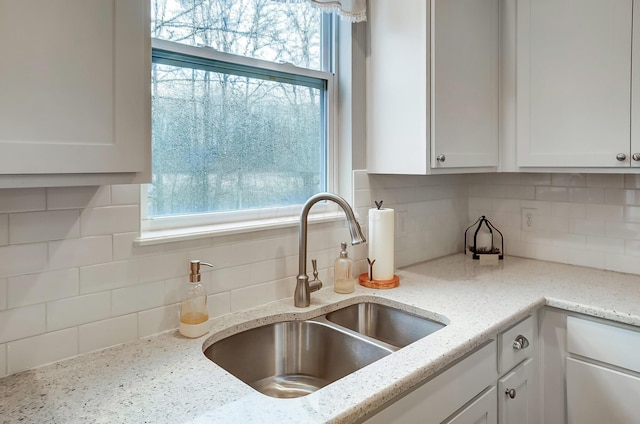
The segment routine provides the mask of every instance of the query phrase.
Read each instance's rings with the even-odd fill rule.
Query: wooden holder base
[[[392,279],[386,280],[369,280],[369,273],[363,273],[359,275],[359,284],[363,286],[368,288],[381,289],[389,289],[394,288],[399,286],[399,279],[398,275],[394,275]]]

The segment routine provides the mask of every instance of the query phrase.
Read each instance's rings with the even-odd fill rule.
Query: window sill
[[[214,237],[291,227],[297,226],[300,220],[299,216],[283,217],[251,220],[228,223],[213,224],[189,227],[152,230],[148,230],[141,232],[140,236],[134,241],[134,246],[144,246]],[[308,220],[309,224],[336,221],[345,219],[344,213],[339,210],[322,213],[309,214]]]

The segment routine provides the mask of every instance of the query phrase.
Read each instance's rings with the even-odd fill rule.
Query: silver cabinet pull
[[[624,153],[619,153],[616,155],[616,159],[621,162],[626,160],[626,154]]]
[[[529,346],[529,342],[527,338],[526,337],[522,335],[518,335],[515,339],[513,343],[513,349],[515,350],[519,350],[527,348]]]
[[[635,153],[632,155],[632,159],[635,161],[640,161],[640,153]]]
[[[437,155],[436,160],[439,162],[445,162],[446,158],[447,157],[443,154],[439,154],[441,155]]]
[[[510,397],[508,398],[515,399],[516,395],[516,390],[514,389],[507,389],[504,393]]]

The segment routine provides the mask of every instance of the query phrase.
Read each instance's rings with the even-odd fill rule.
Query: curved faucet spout
[[[319,193],[309,198],[304,205],[300,214],[299,233],[299,273],[297,277],[296,288],[294,294],[294,305],[297,307],[306,307],[310,305],[310,293],[320,288],[322,284],[319,280],[314,280],[314,284],[310,286],[306,269],[307,253],[307,237],[308,215],[311,208],[314,204],[320,201],[332,201],[339,205],[345,213],[353,245],[359,244],[366,241],[359,224],[356,219],[352,209],[347,202],[343,198],[332,193],[325,192]]]

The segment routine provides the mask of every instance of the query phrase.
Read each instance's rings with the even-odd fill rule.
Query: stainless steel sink
[[[366,339],[315,321],[286,321],[267,325],[239,333],[216,342],[203,352],[208,358],[253,388],[269,396],[280,398],[288,398],[304,396],[365,366],[391,353],[392,350],[377,345]]]
[[[416,341],[444,327],[446,325],[391,307],[373,303],[358,303],[325,315],[327,320],[341,326],[400,348]]]
[[[306,321],[287,321],[270,324],[241,332],[217,341],[204,350],[206,357],[239,379],[265,395],[280,398],[290,398],[304,396],[321,388],[399,349],[444,327],[446,325],[391,307],[373,303],[358,303]]]

